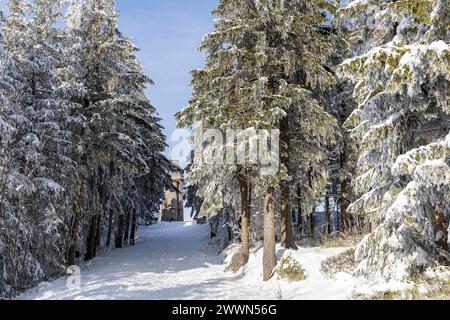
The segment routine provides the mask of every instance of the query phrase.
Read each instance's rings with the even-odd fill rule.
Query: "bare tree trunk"
[[[281,206],[281,244],[284,248],[298,250],[294,240],[290,200],[291,196],[290,191],[290,185],[288,180],[280,180],[281,200],[280,198]],[[281,163],[286,167],[288,174],[290,171],[290,161],[289,157],[290,149],[289,124],[289,118],[285,116],[280,122],[280,143],[281,143],[280,157]]]
[[[129,208],[125,216],[125,220],[124,237],[124,241],[125,245],[128,245],[130,236],[130,223],[131,215],[130,213],[131,209]]]
[[[302,237],[303,233],[303,215],[302,196],[302,189],[299,183],[297,186],[297,211],[297,231],[299,235],[299,239]]]
[[[118,248],[123,248],[124,232],[124,227],[125,223],[124,218],[124,214],[119,214],[118,219],[117,232],[116,230],[115,247]]]
[[[96,228],[97,221],[97,217],[96,215],[91,218],[91,219],[88,237],[87,240],[87,249],[86,253],[85,258],[86,261],[90,260],[95,257],[96,253],[95,242],[95,237],[97,226]]]
[[[351,230],[351,225],[350,218],[348,213],[349,201],[348,202],[350,184],[348,180],[349,179],[346,179],[342,181],[341,186],[341,197],[340,204],[341,208],[342,230],[343,233],[349,233]]]
[[[311,237],[314,239],[315,237],[315,219],[314,221],[315,215],[315,210],[313,207],[313,211],[309,213],[309,224]],[[309,168],[307,175],[309,183],[310,188],[314,187],[313,186],[312,180],[312,168]]]
[[[228,209],[225,209],[226,213],[227,225],[227,232],[228,244],[229,242],[230,244],[233,239],[232,224],[231,215]]]
[[[106,245],[108,248],[111,244],[111,241],[113,229],[114,219],[114,211],[112,207],[112,203],[110,201],[109,205],[108,214],[108,223],[107,236]]]
[[[250,241],[249,237],[250,219],[250,211],[249,200],[251,196],[249,194],[249,184],[244,175],[240,174],[238,179],[239,179],[240,192],[241,196],[241,208],[242,212],[241,217],[241,232],[242,254],[242,263],[245,264],[249,261],[249,253]]]
[[[179,181],[177,181],[176,184],[176,192],[177,210],[177,217],[176,221],[184,221],[183,203],[182,198],[183,198],[182,195],[181,185]]]
[[[107,235],[106,246],[108,249],[111,245],[111,242],[114,224],[114,203],[115,199],[112,195],[112,192],[110,187],[107,188],[108,192],[106,196],[105,194],[105,205],[103,209],[104,211],[108,210],[108,220]],[[114,163],[112,160],[110,163],[109,176],[109,178],[112,179],[114,175],[115,171]]]
[[[276,265],[276,258],[275,235],[275,191],[273,187],[269,187],[266,191],[264,197],[264,237],[263,260],[263,277],[264,281],[269,280],[272,276],[273,271]]]
[[[302,201],[301,186],[299,183],[297,191],[298,195],[297,214],[298,225],[297,230],[298,228],[298,234],[300,235],[300,239],[303,233],[303,214]]]
[[[88,261],[96,256],[96,240],[97,224],[98,220],[97,215],[98,215],[97,200],[97,192],[96,187],[97,181],[96,176],[96,172],[92,172],[89,181],[88,195],[89,199],[88,200],[89,210],[91,214],[90,224],[89,231],[87,239],[85,260]]]
[[[340,206],[342,225],[341,224],[342,232],[345,234],[352,232],[352,227],[351,218],[348,211],[348,208],[350,204],[351,180],[350,178],[344,178],[341,184]],[[341,168],[345,168],[345,164],[347,163],[348,159],[347,153],[348,151],[346,142],[340,156]]]
[[[314,238],[315,238],[315,222],[314,217],[315,219],[314,211],[310,213],[309,217],[310,227],[311,237]]]
[[[286,184],[286,182],[282,182],[281,191],[281,244],[284,248],[289,249],[297,250],[298,249],[295,243],[294,239],[292,219],[291,213],[289,185]]]
[[[326,228],[327,234],[331,234],[332,232],[332,225],[330,207],[329,196],[325,196],[325,210],[326,224]]]
[[[97,251],[100,246],[101,234],[101,230],[102,222],[101,224],[102,219],[102,215],[98,213],[96,227],[95,239],[95,243],[94,256],[97,256]]]
[[[133,208],[131,217],[131,221],[130,240],[130,244],[134,246],[135,244],[136,235],[137,225],[137,213],[136,208]]]
[[[76,264],[77,252],[76,247],[77,249],[78,233],[78,228],[80,220],[81,212],[80,208],[78,204],[74,204],[73,209],[74,216],[73,216],[71,225],[69,233],[69,248],[67,256],[67,265],[69,266],[74,265]]]

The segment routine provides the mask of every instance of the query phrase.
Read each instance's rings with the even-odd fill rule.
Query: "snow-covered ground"
[[[237,274],[225,272],[224,255],[219,255],[217,247],[209,243],[210,230],[208,225],[198,225],[190,223],[164,223],[140,229],[137,246],[112,251],[109,255],[96,258],[81,268],[81,289],[68,289],[66,278],[46,283],[21,295],[18,299],[136,299],[140,300],[147,299],[153,300],[160,299],[212,299],[219,300],[236,299],[240,300],[263,299],[350,299],[358,281],[348,274],[340,273],[334,280],[328,279],[320,272],[320,265],[323,260],[345,250],[337,248],[326,249],[322,248],[302,248],[293,254],[307,272],[307,280],[296,282],[273,279],[268,282],[261,282],[261,269],[262,250],[255,250],[252,254],[248,265]],[[283,253],[280,248],[278,253],[281,257]]]

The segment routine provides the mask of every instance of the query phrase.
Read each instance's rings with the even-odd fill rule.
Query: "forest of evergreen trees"
[[[147,224],[156,221],[164,189],[171,184],[168,172],[172,166],[163,154],[166,144],[156,111],[144,94],[144,88],[152,82],[143,72],[136,54],[136,49],[117,27],[118,13],[112,0],[73,1],[68,9],[64,0],[10,0],[7,5],[9,13],[1,23],[0,122],[0,296],[9,295],[38,284],[45,279],[51,279],[65,274],[67,266],[74,265],[93,258],[100,252],[134,243],[138,223]]]
[[[279,130],[280,170],[275,176],[261,175],[262,163],[216,165],[202,160],[229,147],[206,139],[195,148],[202,148],[203,158],[189,165],[189,186],[186,196],[197,217],[215,217],[214,227],[228,225],[227,239],[242,239],[241,264],[247,264],[251,244],[261,240],[264,244],[264,279],[269,279],[276,264],[276,240],[288,249],[296,249],[295,238],[341,236],[370,233],[356,249],[357,274],[369,277],[402,278],[420,273],[431,266],[446,265],[450,262],[448,239],[450,212],[450,2],[446,0],[356,0],[347,2],[318,0],[222,0],[214,13],[217,18],[214,31],[204,37],[200,49],[207,55],[205,68],[192,72],[193,97],[188,106],[177,114],[180,127],[193,126],[195,131],[213,128],[226,135],[227,130],[252,128]],[[325,223],[320,226],[314,224],[319,213],[325,215]],[[297,214],[298,230],[294,233],[291,216]]]
[[[400,279],[425,272],[426,268],[450,264],[449,237],[450,203],[450,0],[219,0],[213,32],[205,35],[200,48],[206,55],[205,68],[192,72],[192,97],[187,107],[176,114],[179,127],[199,130],[196,124],[222,131],[254,129],[279,130],[279,171],[273,175],[262,175],[263,163],[229,163],[192,161],[187,168],[186,206],[193,208],[193,217],[209,219],[214,236],[224,227],[226,243],[240,242],[239,266],[247,264],[252,247],[260,242],[264,245],[263,278],[269,280],[277,263],[276,243],[295,251],[305,238],[319,243],[325,238],[359,235],[362,239],[356,250],[357,275]],[[79,264],[111,249],[134,244],[137,226],[156,222],[165,187],[170,189],[172,165],[165,156],[166,142],[160,118],[143,91],[153,82],[145,75],[136,54],[137,48],[117,28],[118,13],[114,0],[9,0],[0,28],[0,298],[12,296],[23,290],[65,274],[67,266]],[[194,145],[210,155],[222,151],[211,140]],[[238,145],[234,140],[230,143],[250,158],[250,149]],[[317,216],[324,215],[324,222],[316,226]]]

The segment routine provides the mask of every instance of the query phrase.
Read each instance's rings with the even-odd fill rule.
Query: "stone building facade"
[[[171,173],[174,190],[166,190],[164,200],[161,209],[161,221],[168,222],[184,221],[184,204],[183,200],[184,180],[183,170],[181,168],[176,171]],[[174,164],[178,166],[180,164],[176,161],[173,161]]]

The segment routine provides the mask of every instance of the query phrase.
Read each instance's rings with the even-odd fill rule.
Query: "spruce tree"
[[[1,116],[7,118],[14,129],[6,140],[5,151],[8,155],[6,185],[4,189],[5,202],[9,203],[9,213],[15,221],[9,228],[14,231],[6,248],[12,254],[6,262],[6,267],[9,271],[9,283],[14,289],[38,283],[45,275],[57,275],[64,271],[64,235],[67,217],[67,200],[64,196],[65,186],[68,182],[66,167],[67,134],[62,125],[66,115],[64,100],[55,94],[54,89],[58,84],[57,69],[63,55],[59,45],[60,29],[55,26],[62,6],[61,1],[21,1],[13,0],[8,3],[9,15],[0,29],[4,38],[5,62],[2,66],[2,84],[9,84],[2,87],[2,95],[7,101]]]
[[[324,1],[221,1],[214,13],[218,17],[214,31],[206,36],[201,47],[208,55],[205,69],[193,72],[193,81],[194,95],[190,105],[178,115],[181,125],[192,125],[196,121],[201,121],[208,127],[221,129],[225,133],[226,129],[246,129],[251,128],[273,130],[283,129],[282,136],[286,134],[286,116],[294,117],[296,122],[304,125],[301,132],[308,136],[312,149],[320,154],[325,146],[321,142],[333,136],[335,121],[314,98],[312,90],[333,83],[334,79],[324,66],[331,51],[325,31],[319,27],[327,20],[323,11],[333,7]],[[208,193],[216,191],[211,185],[220,186],[225,181],[231,182],[237,173],[244,172],[257,176],[256,183],[264,189],[265,236],[264,255],[264,280],[269,279],[275,266],[275,222],[276,190],[281,184],[283,188],[283,213],[284,246],[294,247],[292,232],[291,214],[289,206],[290,188],[285,185],[289,183],[289,157],[301,156],[306,159],[308,150],[303,147],[286,156],[289,141],[283,140],[280,145],[282,149],[280,170],[273,176],[265,176],[261,174],[261,164],[245,167],[203,164],[197,169],[198,181],[207,174],[211,178],[214,171],[215,179],[202,186]],[[202,206],[208,206],[207,200]]]
[[[374,1],[352,1],[343,12],[351,18],[355,34],[355,50],[359,55],[344,62],[341,67],[341,73],[356,82],[354,94],[359,105],[347,122],[359,144],[359,156],[354,187],[359,198],[351,205],[350,210],[368,218],[372,225],[372,233],[364,239],[358,247],[356,255],[359,264],[358,273],[373,277],[380,275],[389,278],[402,278],[419,273],[427,268],[449,260],[450,256],[447,248],[448,231],[442,221],[448,221],[450,210],[449,125],[450,35],[449,28],[450,6],[448,0]]]

